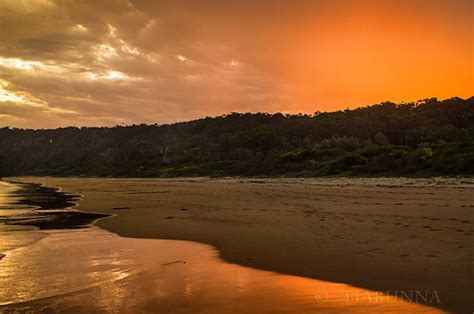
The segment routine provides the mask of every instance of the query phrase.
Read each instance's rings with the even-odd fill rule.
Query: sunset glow
[[[423,0],[353,1],[349,0],[247,1],[191,1],[187,0],[171,1],[32,1],[0,0],[0,126],[47,128],[71,125],[82,126],[108,126],[123,123],[167,123],[235,112],[265,112],[309,113],[359,107],[384,101],[407,102],[430,97],[447,98],[456,96],[465,98],[474,95],[473,76],[473,0]]]

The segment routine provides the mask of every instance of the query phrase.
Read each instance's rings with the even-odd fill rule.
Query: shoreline
[[[95,223],[104,218],[111,218],[116,215],[103,215],[105,216],[94,220],[87,225],[80,224],[78,228],[70,228],[70,222],[55,230],[39,229],[44,231],[46,235],[55,237],[59,234],[63,234],[63,237],[69,235],[69,240],[64,239],[60,241],[68,245],[76,245],[78,240],[75,236],[74,229],[85,227],[84,234],[92,234],[85,239],[93,240],[90,247],[86,246],[81,251],[87,255],[83,257],[87,260],[88,249],[94,247],[97,240],[104,236],[111,239],[116,239],[112,243],[130,242],[128,248],[136,250],[137,247],[159,245],[169,246],[171,255],[175,251],[195,251],[194,254],[187,253],[189,258],[206,252],[212,256],[212,263],[205,268],[220,270],[221,280],[229,276],[223,274],[237,272],[241,275],[245,273],[248,278],[256,276],[259,280],[249,287],[251,291],[262,284],[268,285],[268,289],[276,289],[277,293],[283,293],[287,290],[285,297],[289,300],[282,300],[274,295],[270,299],[277,297],[272,301],[266,300],[262,306],[259,300],[258,305],[253,303],[252,298],[238,305],[232,299],[224,302],[231,302],[223,308],[234,309],[239,307],[245,311],[253,311],[259,307],[270,309],[280,308],[282,306],[287,307],[288,312],[298,312],[307,310],[316,311],[323,309],[342,310],[351,304],[359,308],[356,312],[365,309],[386,309],[400,311],[420,311],[432,313],[442,313],[437,308],[427,305],[428,291],[425,296],[414,291],[406,292],[383,292],[366,290],[341,283],[326,282],[309,278],[297,277],[248,267],[223,260],[218,249],[211,245],[194,241],[156,239],[156,242],[149,242],[155,239],[141,239],[127,238],[99,227]],[[108,286],[117,284],[132,291],[138,283],[136,277],[147,268],[140,270],[136,269],[131,277],[125,275],[124,279],[113,280],[109,279],[105,282],[90,283],[83,287],[69,291],[65,290],[61,292],[34,297],[28,300],[14,301],[0,304],[0,310],[13,311],[21,311],[25,309],[62,309],[64,300],[69,300],[78,311],[90,312],[95,305],[80,306],[84,298],[88,299],[101,290],[113,288]],[[36,241],[15,249],[22,249],[22,253],[16,251],[11,257],[14,261],[8,260],[7,264],[22,264],[22,262],[13,262],[20,256],[30,257],[36,255],[35,253],[25,253],[31,250],[39,249]],[[282,284],[272,285],[273,280],[291,283],[294,288],[301,286],[301,295],[296,298],[292,297],[293,292],[288,293],[288,283],[282,287],[278,287]],[[159,264],[161,267],[187,264],[186,260],[179,259]],[[154,302],[158,308],[164,300],[159,301],[163,296],[150,294],[150,302]],[[49,251],[56,248],[42,242],[41,249]],[[77,206],[83,197],[79,198],[75,195],[64,192],[66,196],[74,197],[78,202],[72,207]],[[435,293],[430,296],[430,304],[433,299],[439,301],[439,297]],[[266,297],[267,293],[255,292],[247,292],[247,295],[261,294]],[[54,257],[64,253],[65,248],[61,248],[61,252],[51,253]],[[110,265],[116,270],[111,270],[111,274],[117,273],[115,261]],[[55,191],[57,196],[60,189],[45,187],[51,191]],[[128,209],[127,207],[113,209],[118,210]],[[308,299],[301,304],[301,298]],[[111,240],[106,240],[107,248]],[[75,210],[70,207],[62,210]],[[33,277],[37,280],[44,280],[39,277]],[[167,255],[168,250],[165,249],[163,254]],[[202,268],[194,265],[195,270]],[[61,230],[70,230],[67,234]],[[0,254],[0,260],[6,255]],[[162,277],[163,273],[159,273],[158,278]],[[74,261],[72,267],[77,267]],[[226,298],[224,293],[220,298]],[[179,280],[179,276],[172,281]],[[25,204],[29,199],[24,199]],[[105,251],[105,247],[99,250]],[[114,260],[117,258],[114,252]],[[228,268],[224,272],[222,268]],[[216,289],[220,291],[224,287]],[[182,300],[185,304],[188,300]],[[146,253],[146,250],[139,254]],[[146,280],[143,277],[140,281]],[[155,260],[155,255],[151,258]],[[213,287],[212,280],[210,286]],[[139,308],[139,303],[135,302]],[[212,271],[214,276],[217,274]]]
[[[74,209],[80,202],[82,195],[76,195],[61,191],[61,188],[45,186],[40,183],[26,183],[11,181],[4,181],[18,188],[10,195],[17,199],[15,202],[6,204],[13,208],[16,206],[26,206],[25,213],[9,216],[7,215],[1,216],[0,223],[6,227],[0,235],[6,236],[6,233],[16,235],[20,232],[31,235],[23,238],[23,241],[16,241],[15,245],[0,251],[0,262],[12,251],[32,244],[46,236],[43,230],[57,229],[62,230],[87,228],[94,225],[97,220],[111,216],[97,213],[85,212]]]
[[[389,260],[384,249],[376,248],[382,244],[397,245],[386,239],[387,234],[378,229],[373,244],[349,243],[340,237],[348,231],[341,215],[357,214],[361,218],[365,215],[391,220],[404,219],[421,220],[424,224],[425,217],[432,223],[440,220],[454,222],[439,214],[448,211],[443,204],[441,211],[433,207],[430,216],[417,216],[381,213],[371,208],[366,214],[362,203],[354,213],[318,209],[296,210],[290,211],[287,204],[278,204],[286,209],[268,216],[268,209],[245,206],[226,206],[231,208],[214,208],[217,196],[221,205],[223,196],[231,202],[251,192],[259,192],[264,196],[271,196],[281,199],[282,195],[267,190],[275,185],[289,193],[288,199],[296,201],[289,196],[294,192],[302,193],[301,179],[292,180],[287,184],[278,180],[266,180],[256,183],[234,179],[225,180],[213,179],[198,180],[188,178],[180,180],[166,179],[69,179],[43,178],[40,180],[72,192],[79,192],[86,197],[77,205],[81,210],[117,215],[112,219],[99,220],[96,225],[101,228],[125,237],[171,239],[185,240],[209,244],[217,248],[221,258],[229,262],[258,269],[334,282],[341,282],[375,291],[422,290],[437,291],[444,303],[439,307],[447,310],[460,311],[472,308],[468,296],[472,288],[467,281],[453,274],[447,278],[434,278],[430,273],[446,267],[445,262],[433,265],[431,254],[419,256],[402,242],[414,242],[405,234],[397,234],[402,237],[399,251],[413,255],[414,260],[408,262],[406,257],[389,253]],[[315,222],[312,216],[325,214],[325,220],[335,223],[330,229],[336,228],[336,237],[316,237],[305,230],[301,232],[296,227],[303,225],[306,230],[308,226],[305,220]],[[452,184],[446,182],[426,187],[418,186],[415,190],[388,184],[377,186],[369,183],[368,188],[363,185],[356,187],[363,190],[380,189],[386,190],[383,199],[394,193],[409,194],[429,189],[444,189]],[[327,182],[310,182],[316,185],[312,188],[330,190],[340,202],[341,189],[355,189],[349,184],[339,181],[332,185]],[[472,192],[472,182],[467,182],[465,187],[461,182],[454,190],[458,194]],[[268,200],[262,202],[261,197],[249,196],[258,205],[277,205]],[[288,219],[288,230],[277,230],[284,227],[275,218]],[[424,238],[419,245],[432,246],[435,239]],[[419,233],[430,236],[430,229],[439,229],[434,226],[429,228],[422,228]],[[449,295],[449,289],[456,285],[465,287]],[[465,269],[468,256],[461,257],[461,269]],[[468,252],[472,243],[464,241],[461,246]],[[398,260],[403,266],[393,269],[393,262]],[[260,214],[265,216],[256,223],[248,220],[257,219]],[[347,255],[352,257],[352,265],[347,264]],[[391,204],[390,213],[400,206]],[[405,272],[400,274],[398,268],[405,266]],[[363,195],[370,202],[374,201],[367,195]],[[82,180],[90,184],[79,184]],[[384,280],[376,279],[384,275]],[[176,196],[182,193],[183,199]],[[39,178],[26,179],[34,181]],[[336,246],[344,244],[340,249]],[[430,191],[427,195],[435,194]]]
[[[81,228],[93,225],[96,220],[110,216],[97,213],[89,212],[82,212],[73,208],[77,207],[83,196],[75,194],[64,192],[58,187],[53,187],[45,186],[40,183],[26,183],[9,181],[9,183],[22,185],[23,187],[15,192],[19,199],[15,204],[32,206],[31,211],[33,215],[13,217],[9,219],[7,216],[2,222],[8,225],[27,226],[31,226],[39,228],[39,230],[56,229],[68,229]]]
[[[192,313],[196,312],[225,313],[237,312],[244,313],[273,313],[278,312],[293,313],[327,311],[339,313],[348,309],[355,313],[380,312],[384,311],[399,312],[445,313],[440,310],[423,304],[424,296],[400,295],[393,296],[384,293],[369,291],[347,285],[275,273],[228,263],[219,258],[217,250],[209,245],[195,242],[174,240],[124,238],[97,227],[82,230],[46,231],[50,235],[42,241],[17,251],[6,260],[3,270],[14,276],[0,278],[0,284],[11,288],[0,295],[0,311],[13,312],[35,311],[40,312],[71,312],[80,313],[125,311],[130,312],[154,313],[158,311]],[[23,283],[34,279],[28,290],[24,292]],[[429,296],[435,300],[437,296]]]

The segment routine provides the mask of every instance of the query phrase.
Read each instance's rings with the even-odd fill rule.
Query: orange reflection
[[[425,292],[417,298],[407,299],[411,292],[405,297],[399,298],[342,284],[333,283],[258,270],[227,263],[219,259],[216,252],[211,246],[187,241],[133,239],[120,237],[97,228],[87,230],[48,232],[48,236],[32,245],[10,252],[0,264],[0,304],[6,304],[4,310],[68,310],[76,312],[107,311],[137,311],[224,312],[300,312],[317,311],[334,312],[349,311],[357,313],[378,312],[442,312],[418,303],[437,304],[435,292],[427,292],[427,300],[423,299]]]

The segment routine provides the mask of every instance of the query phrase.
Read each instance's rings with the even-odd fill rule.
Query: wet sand
[[[353,313],[381,312],[396,313],[443,313],[435,309],[394,297],[345,285],[263,271],[224,262],[219,258],[216,250],[208,245],[185,241],[124,238],[93,226],[89,229],[45,231],[47,236],[34,244],[10,252],[1,265],[0,287],[9,287],[0,294],[0,312],[5,313],[41,312],[94,313],[100,312],[115,313],[292,313],[314,312],[337,313],[349,311]],[[432,295],[418,297],[438,298]]]
[[[57,187],[48,187],[37,183],[1,182],[0,191],[0,196],[9,200],[0,200],[0,207],[6,207],[0,210],[0,223],[4,223],[8,226],[29,226],[36,227],[43,230],[48,229],[63,229],[82,228],[91,224],[96,220],[110,215],[104,214],[86,212],[70,209],[75,205],[79,199],[78,195],[62,192]]]
[[[435,300],[428,305],[455,312],[472,312],[474,244],[474,181],[470,179],[437,179],[433,180],[397,179],[367,179],[223,180],[194,179],[188,180],[148,180],[24,178],[24,182],[41,182],[48,186],[57,186],[66,191],[83,195],[84,199],[79,204],[78,209],[117,216],[98,221],[97,226],[126,237],[190,240],[209,244],[217,248],[220,256],[227,261],[257,269],[352,285],[358,287],[395,294],[399,291],[438,294],[440,303]]]

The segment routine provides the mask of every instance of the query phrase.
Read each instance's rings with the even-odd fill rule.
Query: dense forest
[[[344,175],[371,176],[399,176],[474,175],[474,97],[467,99],[454,98],[442,101],[427,99],[415,103],[397,104],[388,102],[352,110],[318,113],[311,115],[292,115],[260,113],[237,113],[168,125],[144,125],[118,126],[110,128],[84,128],[70,127],[51,130],[36,130],[9,128],[0,128],[0,176],[36,175],[69,176],[162,177],[185,176],[313,176]]]

